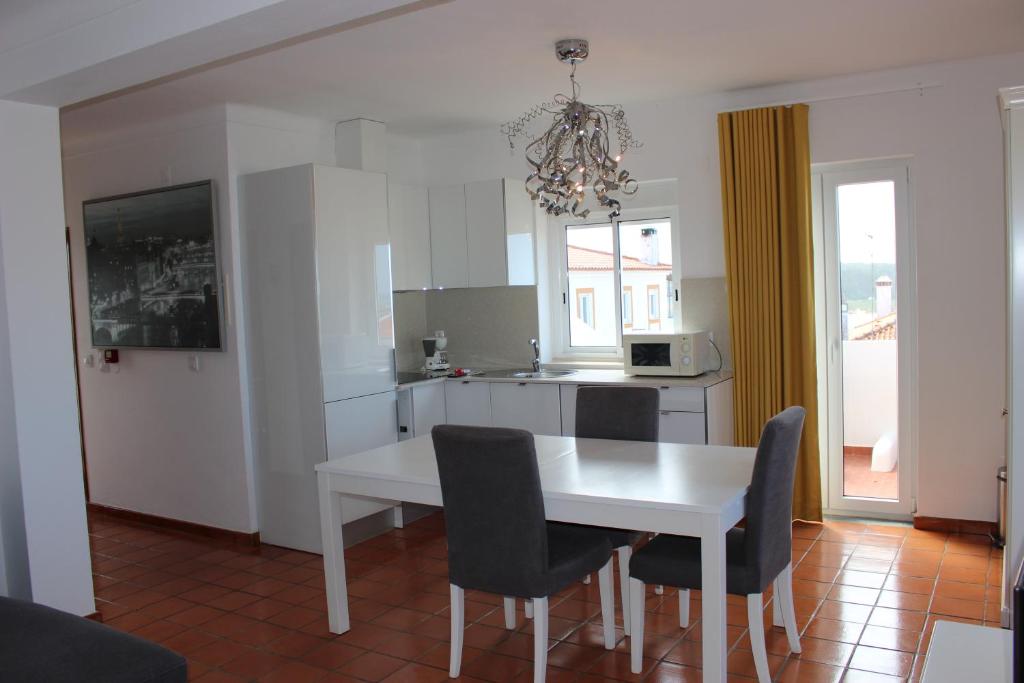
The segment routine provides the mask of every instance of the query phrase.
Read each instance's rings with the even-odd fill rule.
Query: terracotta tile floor
[[[90,522],[97,604],[107,624],[164,644],[188,657],[192,680],[208,683],[232,681],[439,683],[447,678],[448,603],[443,519],[437,514],[351,548],[347,553],[352,629],[340,637],[328,633],[320,557],[265,545],[257,549],[235,548],[96,516]],[[777,681],[870,682],[917,680],[933,623],[943,619],[995,625],[999,611],[1000,558],[983,537],[917,531],[907,527],[831,521],[823,525],[796,524],[794,530],[796,612],[802,633],[803,655],[790,656],[783,630],[768,628],[770,666]],[[644,672],[638,677],[629,673],[628,642],[620,633],[616,651],[602,650],[597,581],[574,585],[552,600],[548,680],[555,683],[576,679],[590,683],[645,680],[654,683],[686,683],[700,680],[700,624],[678,629],[676,591],[648,595]],[[517,629],[505,631],[499,597],[468,591],[463,679],[498,682],[531,680],[532,626],[519,608]],[[746,631],[746,609],[741,599],[729,598],[730,680],[749,682],[754,672]],[[699,603],[691,605],[691,615],[700,616]]]

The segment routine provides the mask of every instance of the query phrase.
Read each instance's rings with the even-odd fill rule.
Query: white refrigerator
[[[315,464],[397,441],[397,422],[386,175],[317,165],[305,165],[241,176],[239,180],[240,229],[244,251],[251,408],[259,527],[263,542],[318,553],[321,545]],[[345,507],[346,523],[388,508],[387,504],[359,500]]]

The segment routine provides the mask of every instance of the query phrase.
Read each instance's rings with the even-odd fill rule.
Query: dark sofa
[[[89,620],[34,603],[0,597],[0,682],[23,683],[187,683],[187,664],[184,658],[158,645]]]

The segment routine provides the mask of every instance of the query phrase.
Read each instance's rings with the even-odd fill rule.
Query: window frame
[[[679,212],[677,206],[653,206],[649,208],[625,209],[614,220],[598,214],[603,220],[596,220],[593,214],[586,220],[563,219],[556,223],[552,222],[552,227],[556,227],[554,238],[549,244],[557,250],[555,258],[549,259],[552,281],[555,285],[553,296],[552,335],[554,339],[552,361],[569,363],[578,362],[621,363],[623,358],[622,347],[623,322],[622,313],[622,276],[620,252],[620,224],[625,223],[669,221],[672,241],[672,272],[669,284],[675,293],[671,317],[673,327],[680,320],[681,246]],[[597,227],[612,225],[614,275],[614,295],[616,341],[613,347],[571,346],[570,327],[571,305],[575,305],[570,295],[566,238],[567,230],[573,228]],[[632,313],[634,320],[637,314],[637,304],[634,296]]]

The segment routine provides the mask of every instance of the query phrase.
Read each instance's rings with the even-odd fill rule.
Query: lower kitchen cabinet
[[[430,434],[433,426],[446,423],[446,402],[444,381],[414,385],[398,391],[399,441]]]
[[[663,442],[687,444],[706,444],[705,416],[703,412],[699,413],[670,411],[661,411],[659,417],[659,440]]]
[[[332,460],[397,442],[396,420],[397,416],[397,401],[396,392],[390,391],[366,396],[329,402],[324,405],[327,447],[327,459]],[[354,499],[343,506],[342,515],[344,524],[389,508],[394,505],[367,500]],[[319,531],[313,527],[310,532],[319,535]]]
[[[449,380],[444,383],[447,423],[452,424],[479,426],[492,426],[492,419],[491,396],[489,383],[485,382],[462,380]]]
[[[561,435],[561,415],[559,389],[558,385],[538,383],[495,382],[490,384],[491,413],[493,426],[524,429],[538,435]]]

